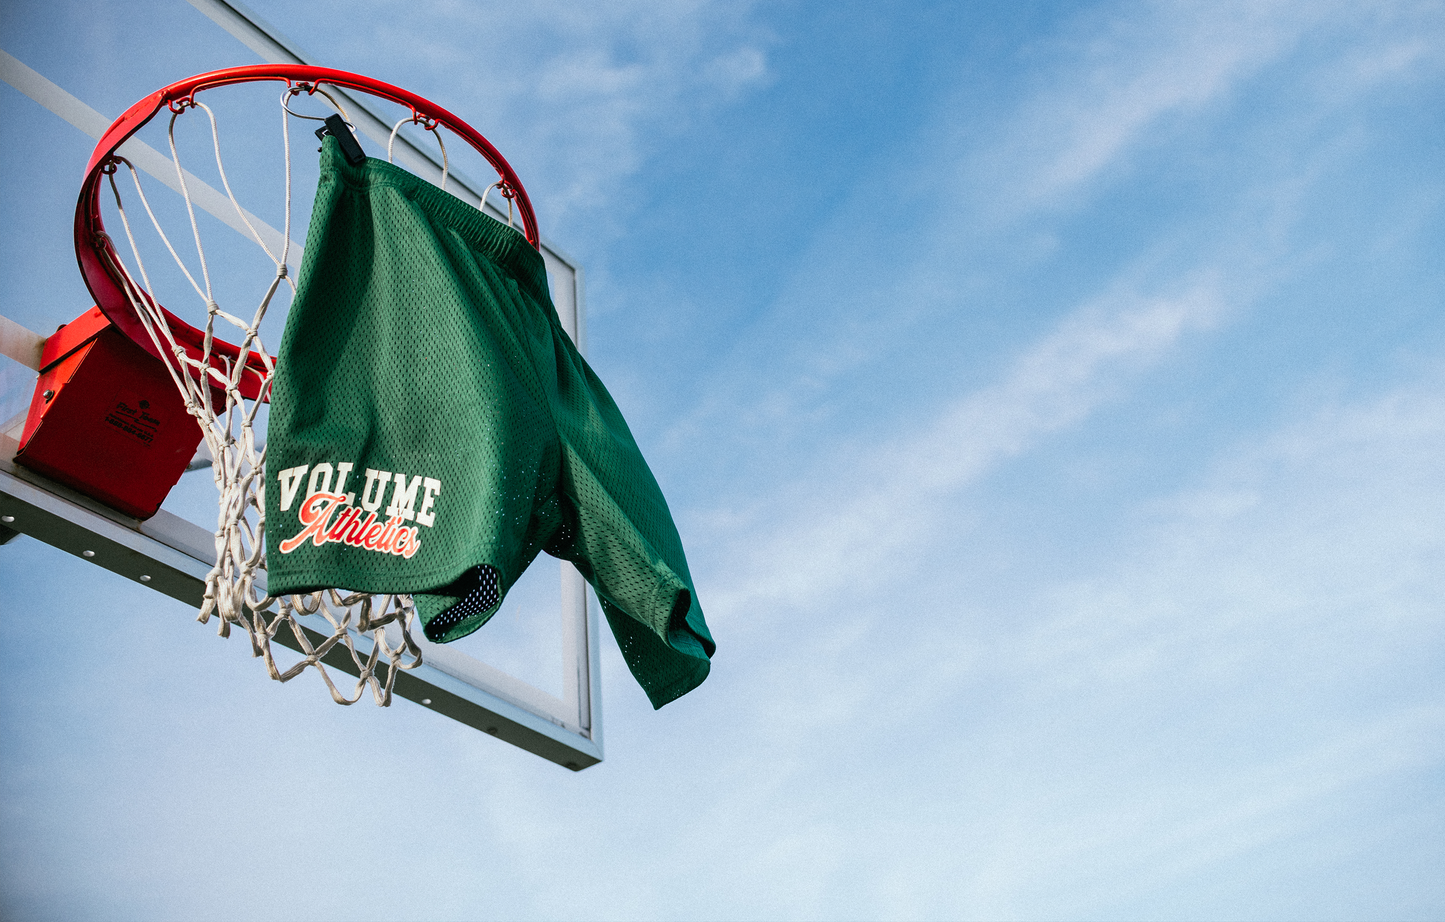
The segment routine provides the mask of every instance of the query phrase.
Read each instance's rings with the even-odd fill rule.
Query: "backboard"
[[[120,5],[83,0],[71,3],[7,3],[0,35],[0,115],[7,127],[4,215],[11,229],[0,268],[7,293],[0,306],[0,542],[35,539],[93,563],[111,579],[131,580],[197,608],[214,555],[214,491],[200,458],[155,516],[141,523],[13,463],[45,336],[91,306],[75,268],[70,222],[80,175],[97,138],[124,108],[162,86],[203,70],[261,62],[326,64],[309,59],[273,27],[239,4],[212,0],[156,0]],[[395,694],[571,769],[586,768],[602,759],[598,617],[584,579],[569,565],[544,557],[535,562],[491,624],[465,640],[442,647],[422,640],[423,665],[397,677]],[[543,236],[541,247],[553,299],[564,328],[581,350],[585,348],[581,269]],[[148,195],[163,197],[176,182],[166,145],[139,138],[121,149],[149,179]],[[443,166],[424,138],[402,134],[395,141],[395,160],[416,174],[437,182]],[[385,149],[392,125],[358,98],[346,104],[371,153]],[[194,178],[193,198],[210,219],[243,232],[222,193]],[[448,163],[448,191],[479,201],[488,179],[475,182],[462,164]],[[293,241],[303,235],[310,191],[298,186],[301,229],[290,227]],[[211,631],[183,621],[176,630],[195,630],[197,643],[216,642]],[[263,232],[280,236],[283,221],[261,214]],[[493,197],[487,209],[505,221]],[[251,132],[244,122],[227,130]]]

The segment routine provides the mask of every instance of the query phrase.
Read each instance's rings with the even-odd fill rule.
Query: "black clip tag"
[[[325,119],[325,127],[317,129],[315,133],[318,139],[323,139],[328,134],[336,138],[344,155],[353,166],[361,165],[366,160],[366,156],[344,119],[339,115],[331,115]]]

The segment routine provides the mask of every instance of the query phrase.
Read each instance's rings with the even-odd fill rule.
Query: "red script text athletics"
[[[367,512],[348,503],[346,494],[319,492],[307,498],[297,512],[304,529],[298,534],[279,543],[279,551],[288,554],[309,540],[318,547],[330,542],[338,542],[347,546],[409,558],[416,553],[420,545],[417,528],[406,526],[403,516],[394,516],[382,523],[375,512]]]

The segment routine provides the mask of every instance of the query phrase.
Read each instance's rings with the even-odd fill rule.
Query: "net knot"
[[[219,312],[220,310],[218,303],[212,299],[207,299],[206,304],[208,313],[213,315]]]
[[[283,279],[287,278],[288,272],[288,267],[284,262],[277,265],[277,279]]]

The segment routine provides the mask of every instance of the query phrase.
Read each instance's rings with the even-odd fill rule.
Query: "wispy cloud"
[[[1431,250],[1441,201],[1379,173],[1380,124],[1397,131],[1439,95],[1441,4],[1096,4],[1021,57],[1030,81],[985,124],[941,110],[927,137],[889,140],[892,175],[918,208],[880,213],[879,189],[840,194],[835,221],[818,229],[766,319],[727,331],[727,360],[664,369],[692,409],[659,452],[720,655],[700,692],[654,713],[606,646],[608,763],[576,776],[416,709],[335,713],[324,700],[254,684],[254,663],[170,629],[156,602],[120,585],[111,616],[56,643],[15,647],[5,782],[26,907],[172,900],[170,915],[202,914],[218,897],[187,885],[205,865],[269,847],[311,856],[356,791],[310,784],[266,798],[217,779],[217,765],[245,765],[256,778],[290,778],[295,765],[351,765],[364,750],[369,789],[412,810],[389,828],[398,872],[433,881],[424,894],[344,875],[351,903],[305,885],[317,861],[277,864],[281,891],[311,903],[440,916],[515,915],[1117,918],[1430,914],[1438,907],[1445,724],[1438,682],[1445,592],[1445,370],[1439,366],[1438,277],[1401,287],[1371,260]],[[750,23],[761,6],[557,4],[532,12],[487,5],[378,6],[376,35],[344,38],[431,66],[439,101],[466,81],[514,126],[512,140],[576,210],[603,206],[650,154],[653,127],[768,81],[770,44]],[[12,571],[21,597],[80,612],[99,590],[78,579],[41,581],[38,553]],[[487,13],[495,48],[449,48],[426,37]],[[1164,416],[1188,434],[1140,462],[1132,432]],[[1123,473],[1079,496],[1059,488],[1088,454]],[[170,670],[138,672],[113,654],[137,634]],[[1375,338],[1334,368],[1303,340]],[[238,885],[221,894],[227,906],[266,916],[267,894]],[[99,883],[74,894],[52,871],[86,863]],[[169,691],[211,684],[228,691],[176,709]],[[1352,108],[1368,94],[1403,88],[1401,108]],[[1340,218],[1340,186],[1378,197]],[[1357,304],[1327,289],[1352,273],[1363,279]],[[1339,228],[1362,214],[1386,231],[1351,237]],[[51,680],[79,663],[93,680],[85,688]],[[1345,267],[1301,283],[1325,254]]]
[[[976,339],[965,326],[970,321],[997,328],[999,312],[1009,312],[1012,322],[1037,317],[1040,332],[1107,284],[1106,272],[1137,275],[1143,263],[1169,264],[1154,275],[1211,271],[1186,239],[1200,223],[1231,221],[1233,240],[1210,239],[1216,257],[1227,244],[1240,251],[1242,236],[1261,234],[1258,218],[1269,218],[1284,200],[1274,185],[1281,177],[1240,176],[1237,188],[1192,212],[1168,212],[1150,218],[1158,223],[1147,251],[1119,255],[1091,291],[1074,278],[1047,271],[1065,229],[1070,203],[1085,191],[1110,186],[1100,180],[1116,175],[1142,147],[1165,144],[1172,131],[1201,128],[1198,123],[1216,110],[1227,111],[1243,85],[1286,55],[1320,13],[1310,4],[1271,4],[1267,13],[1219,7],[1103,6],[1069,24],[1033,54],[1054,61],[1019,98],[989,117],[988,130],[981,131],[979,119],[958,116],[972,87],[960,86],[917,137],[898,139],[879,171],[887,183],[842,188],[832,220],[817,228],[772,306],[747,332],[723,346],[733,353],[719,363],[718,380],[674,433],[682,441],[704,421],[735,420],[764,432],[775,445],[806,425],[843,425],[858,417],[847,401],[868,404],[860,382],[873,394],[903,379],[936,394],[938,382],[920,380],[918,337],[929,337],[930,355],[949,361],[976,354],[965,346]],[[1019,351],[1030,339],[1021,333],[1009,346]],[[1270,201],[1245,204],[1260,193]]]
[[[1439,765],[1445,753],[1437,741],[1445,711],[1412,691],[1429,671],[1443,639],[1438,618],[1445,577],[1437,564],[1445,547],[1445,487],[1436,473],[1445,444],[1445,380],[1437,371],[1387,394],[1319,411],[1254,443],[1245,442],[1220,452],[1216,469],[1163,504],[1106,570],[1084,581],[1042,581],[1007,604],[1008,614],[969,634],[985,647],[970,662],[968,684],[1006,688],[1014,718],[1049,713],[1078,730],[1057,732],[1057,743],[1078,748],[1053,752],[1056,793],[1064,799],[1026,820],[1038,827],[1026,850],[1007,860],[1007,880],[978,879],[996,897],[1032,892],[1037,879],[1076,880],[1054,905],[1065,914],[1112,913],[1147,891],[1166,890],[1299,837],[1317,838],[1368,794]],[[1123,875],[1137,886],[1100,888],[1089,880],[1118,881]],[[1100,711],[1114,715],[1107,726],[1096,723]],[[1330,848],[1355,848],[1343,837]]]
[[[1055,41],[1077,53],[1065,56],[1067,71],[1022,106],[1003,143],[987,153],[996,166],[1013,174],[1017,180],[1001,197],[1024,209],[1050,205],[1115,167],[1135,147],[1156,137],[1171,117],[1196,113],[1227,100],[1241,83],[1278,58],[1328,11],[1326,4],[1308,3],[1178,5],[1156,3],[1108,9],[1107,20],[1089,22],[1091,28]],[[1098,12],[1082,18],[1093,21]]]
[[[671,444],[685,452],[702,434],[733,429],[736,442],[773,458],[811,452],[832,462],[807,461],[795,474],[775,463],[749,474],[771,478],[751,484],[753,503],[736,503],[707,517],[723,534],[759,529],[778,538],[750,539],[747,598],[775,592],[790,600],[830,584],[858,585],[883,561],[931,535],[938,495],[951,494],[1088,417],[1188,338],[1235,317],[1313,258],[1319,242],[1297,233],[1307,203],[1340,163],[1341,133],[1285,145],[1262,133],[1263,152],[1237,153],[1251,168],[1227,174],[1199,207],[1150,216],[1158,233],[1141,241],[1091,293],[1069,294],[1078,280],[1048,267],[1047,242],[1064,220],[1050,209],[1128,159],[1140,145],[1160,144],[1160,120],[1175,119],[1174,130],[1212,135],[1198,117],[1211,107],[1227,110],[1252,79],[1291,56],[1305,36],[1372,27],[1347,57],[1390,62],[1389,79],[1407,79],[1419,53],[1400,49],[1402,27],[1345,9],[1306,3],[1193,7],[1155,5],[1088,16],[1055,45],[1073,48],[1019,104],[996,134],[929,147],[929,157],[900,150],[898,170],[914,187],[935,189],[933,206],[916,214],[914,229],[896,239],[870,232],[879,203],[869,190],[851,195],[805,253],[771,314],[739,340],[700,400],[671,430]],[[965,354],[976,324],[1001,325],[989,313],[1009,310],[1011,329],[1037,324],[1032,335],[1006,339],[1014,356],[989,382],[945,372],[934,357]],[[788,589],[795,577],[762,577],[767,561],[807,558],[820,580]],[[1302,97],[1326,113],[1341,107],[1337,88]],[[982,203],[1006,200],[1014,216],[1033,215],[1023,231]],[[1333,73],[1336,56],[1314,54],[1296,72]],[[965,184],[943,182],[962,166],[975,171]],[[1385,79],[1368,67],[1362,85]],[[1010,298],[1009,309],[987,299]]]
[[[1341,8],[1276,4],[1265,10],[1152,6],[1139,24],[1112,7],[1070,37],[1080,48],[1002,122],[1009,130],[910,161],[911,176],[940,199],[929,223],[880,256],[878,238],[860,234],[878,205],[865,195],[849,201],[806,258],[767,336],[738,349],[718,390],[678,432],[735,424],[740,440],[773,438],[787,447],[691,519],[703,538],[708,608],[749,697],[733,720],[767,751],[766,765],[740,755],[718,772],[752,779],[747,801],[716,827],[721,854],[789,853],[786,828],[809,828],[830,844],[823,858],[750,881],[759,893],[784,893],[801,876],[809,893],[843,892],[858,915],[1027,917],[1157,915],[1163,905],[1240,912],[1239,892],[1220,881],[1292,874],[1277,914],[1297,913],[1304,884],[1363,859],[1357,828],[1391,839],[1370,855],[1402,856],[1411,807],[1370,802],[1439,772],[1439,694],[1421,691],[1439,658],[1445,501],[1438,459],[1445,455],[1445,383],[1434,370],[1398,388],[1371,377],[1355,400],[1332,402],[1310,388],[1290,342],[1270,342],[1277,377],[1296,383],[1294,420],[1252,427],[1223,421],[1175,488],[1127,486],[1107,496],[1118,533],[1104,539],[1064,509],[1042,530],[1048,546],[1000,561],[990,544],[1026,545],[1033,535],[987,509],[988,481],[1026,457],[1048,472],[1068,463],[1050,450],[1204,337],[1251,336],[1222,327],[1264,312],[1295,310],[1287,283],[1334,237],[1302,221],[1343,168],[1358,171],[1354,101],[1385,81],[1407,82],[1433,63],[1411,45],[1420,30]],[[1085,295],[1065,299],[1036,283],[1037,251],[982,267],[968,246],[996,226],[1010,248],[1025,230],[1047,237],[1080,200],[1105,195],[1151,144],[1200,156],[1199,135],[1215,155],[1225,143],[1213,131],[1258,135],[1228,155],[1250,165],[1213,181],[1198,203],[1211,215],[1179,214]],[[941,313],[970,311],[981,274],[1016,292],[1052,297],[983,382],[935,376],[942,395],[918,411],[903,390],[872,439],[827,417],[821,406],[889,380],[864,374],[869,362],[937,349],[896,317],[932,289]],[[1263,131],[1268,111],[1228,112],[1244,94],[1273,94],[1281,83],[1303,133]],[[799,914],[827,915],[832,904],[820,895]],[[1325,85],[1343,59],[1355,77]],[[987,165],[954,185],[929,181]],[[1091,549],[1087,563],[1071,558],[1069,542]],[[1214,354],[1218,375],[1231,374],[1230,355]],[[965,322],[933,329],[968,336]]]
[[[629,180],[662,141],[685,127],[697,116],[768,82],[771,35],[755,21],[753,2],[638,0],[601,4],[580,4],[550,0],[534,3],[372,0],[358,5],[342,24],[329,12],[287,8],[285,20],[301,35],[328,35],[327,56],[361,59],[425,85],[412,87],[463,113],[510,158],[547,218],[549,233],[565,240],[573,227],[585,226],[591,236],[621,226],[619,213],[632,198]]]
[[[1264,895],[1267,864],[1290,880],[1270,914],[1304,911],[1298,882],[1384,858],[1369,837],[1403,825],[1424,833],[1431,806],[1388,796],[1439,772],[1445,714],[1433,678],[1444,637],[1439,616],[1445,592],[1445,483],[1437,474],[1445,448],[1445,368],[1436,368],[1403,386],[1350,402],[1317,404],[1304,418],[1215,449],[1203,473],[1160,500],[1120,497],[1135,529],[1081,578],[1059,578],[1046,566],[1000,576],[974,547],[1008,522],[959,518],[967,498],[938,497],[936,515],[959,523],[953,542],[920,542],[918,569],[876,576],[863,566],[800,602],[773,586],[782,603],[753,606],[729,628],[744,649],[731,660],[752,693],[735,721],[767,744],[765,767],[743,753],[718,769],[750,780],[749,800],[712,829],[729,857],[787,843],[786,829],[807,827],[832,836],[826,862],[798,863],[751,881],[759,893],[784,892],[800,874],[815,897],[811,914],[828,914],[824,882],[844,888],[850,903],[905,917],[1134,917],[1170,904],[1227,916],[1240,893],[1223,879]],[[1388,855],[1409,841],[1438,854],[1439,838],[1389,835]],[[804,552],[785,550],[784,566],[810,567]],[[862,578],[887,582],[848,598]],[[887,817],[872,814],[873,796],[885,797]]]
[[[1119,389],[1131,374],[1155,362],[1189,332],[1210,326],[1221,311],[1221,300],[1208,281],[1199,281],[1176,295],[1145,295],[1131,291],[1112,292],[1081,307],[1018,358],[1000,382],[959,398],[909,436],[852,458],[846,469],[823,465],[810,468],[810,494],[799,507],[770,505],[763,519],[749,524],[770,537],[748,542],[747,563],[733,570],[738,576],[719,601],[724,609],[766,605],[825,605],[839,594],[857,594],[875,581],[892,578],[891,567],[937,539],[950,514],[944,500],[1057,431],[1078,423]]]

